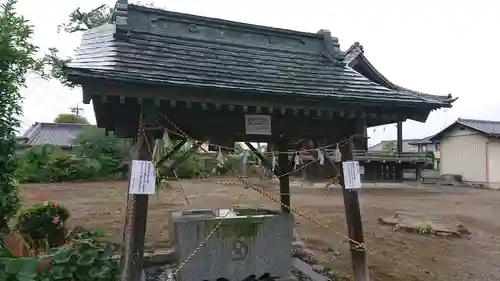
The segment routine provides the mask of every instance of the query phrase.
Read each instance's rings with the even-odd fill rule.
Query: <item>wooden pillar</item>
[[[397,141],[396,145],[397,149],[397,153],[402,153],[403,151],[403,122],[399,121],[401,122],[397,122]],[[396,180],[401,181],[403,180],[403,174],[402,163],[397,163],[396,166]]]
[[[280,172],[281,172],[279,180],[280,186],[280,200],[283,205],[281,207],[282,212],[290,213],[289,208],[284,207],[286,206],[290,207],[290,189],[289,174],[291,170],[290,163],[288,156],[288,143],[285,136],[281,135],[278,141],[278,152],[279,150],[278,163]]]
[[[276,167],[269,166],[271,167],[267,169],[266,170],[264,166],[264,178],[271,179],[272,179],[273,175],[272,169]],[[266,157],[269,158],[270,158],[269,153],[273,151],[274,149],[273,144],[270,142],[268,142],[266,148],[266,153],[267,151]]]
[[[419,182],[421,181],[421,167],[419,163],[417,163],[416,166],[416,181]]]
[[[149,195],[128,195],[127,202],[127,216],[125,220],[123,249],[122,264],[123,271],[121,280],[128,281],[134,281],[141,280],[143,268],[143,260],[145,237],[147,220]],[[141,129],[139,133],[135,144],[132,150],[132,160],[143,160],[148,161],[152,160],[152,152],[154,144],[153,132],[148,130],[144,130],[144,127],[155,124],[156,119],[154,104],[147,103],[143,105],[142,111],[144,114],[140,117],[142,121]]]
[[[359,149],[363,149],[365,151],[369,150],[368,149],[368,132],[367,128],[368,129],[366,125],[366,122],[364,122],[363,125],[364,136],[363,147]]]
[[[348,233],[349,238],[364,245],[364,238],[359,200],[358,194],[357,190],[349,190],[345,188],[345,184],[342,165],[340,165],[340,180],[339,182],[343,190],[343,197],[346,214]],[[368,281],[370,280],[368,267],[366,253],[358,244],[352,241],[349,241],[354,275],[354,281]],[[342,155],[342,162],[353,160],[352,149],[352,144],[348,144],[341,147],[340,151]]]
[[[397,179],[398,177],[398,169],[399,165],[396,163],[390,163],[388,164],[389,174],[389,180],[393,181]]]
[[[377,162],[375,163],[374,164],[374,170],[376,175],[375,176],[375,181],[379,181],[383,179],[383,173],[382,166],[381,162]]]

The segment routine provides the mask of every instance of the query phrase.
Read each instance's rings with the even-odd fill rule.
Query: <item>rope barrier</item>
[[[305,149],[290,151],[291,150],[281,152],[277,151],[265,152],[261,152],[261,154],[269,156],[273,154],[282,153],[291,154],[302,153],[306,153],[331,148],[344,143],[347,142],[354,137],[361,137],[366,135],[364,134],[356,134],[342,141],[335,143],[318,147],[317,148]],[[179,132],[163,127],[162,128],[168,132],[183,138],[190,139],[197,142],[203,142],[203,141],[192,138],[187,134],[172,121],[164,115],[160,113],[157,114],[161,117]],[[213,147],[231,151],[235,151],[235,148],[211,143],[207,143],[207,145]]]
[[[237,177],[237,180],[247,188],[249,188],[257,192],[266,197],[272,201],[280,205],[294,213],[317,225],[322,227],[335,234],[356,245],[355,250],[369,252],[367,248],[364,245],[364,243],[361,243],[333,230],[331,226],[327,226],[312,218],[311,216],[299,211],[296,209],[283,203],[279,200],[270,195],[266,191],[262,190],[250,183],[246,180],[240,177]]]

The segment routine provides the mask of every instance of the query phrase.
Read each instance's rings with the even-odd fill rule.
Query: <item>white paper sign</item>
[[[360,169],[359,162],[357,161],[346,161],[342,163],[345,187],[347,189],[357,189],[361,188],[361,182]]]
[[[129,194],[146,194],[150,195],[155,194],[156,175],[156,171],[153,163],[150,161],[133,160],[132,165],[130,181],[129,186]]]
[[[248,114],[246,115],[245,116],[245,124],[246,134],[249,135],[270,135],[272,134],[271,125],[271,116],[269,115],[254,115]]]

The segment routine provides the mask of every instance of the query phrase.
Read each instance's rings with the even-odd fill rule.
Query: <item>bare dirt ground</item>
[[[453,187],[423,187],[419,188],[367,188],[362,190],[360,197],[372,280],[378,281],[481,280],[500,280],[500,191]],[[90,183],[74,183],[23,185],[21,191],[27,205],[48,200],[52,200],[66,205],[72,212],[71,224],[103,231],[113,240],[120,242],[124,218],[126,182],[94,182]],[[168,247],[168,211],[184,208],[207,208],[232,206],[243,189],[235,184],[219,184],[217,180],[182,182],[190,203],[186,203],[179,182],[172,182],[173,189],[161,191],[159,195],[150,199],[147,236],[147,247]],[[328,195],[320,188],[292,188],[292,206],[336,230],[346,236],[345,214],[340,190],[334,190]],[[348,245],[344,238],[296,216],[299,233],[305,238],[307,246],[317,253],[322,264],[345,276],[352,274]],[[393,231],[390,227],[379,225],[376,219],[397,214],[410,215],[416,218],[453,225],[461,223],[472,232],[472,239],[447,239]],[[276,204],[254,191],[248,190],[239,203],[244,206],[279,208]]]

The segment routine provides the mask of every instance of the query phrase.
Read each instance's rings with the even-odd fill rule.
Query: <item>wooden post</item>
[[[403,123],[401,122],[397,122],[397,142],[396,146],[397,148],[397,153],[399,154],[403,152]],[[403,174],[402,163],[398,163],[394,164],[396,165],[395,179],[398,181],[402,181],[403,179]]]
[[[139,195],[128,195],[127,202],[127,209],[124,230],[124,234],[122,262],[122,266],[123,270],[121,280],[124,281],[138,281],[142,279],[143,265],[143,259],[145,238],[147,222],[148,207],[149,195],[137,194]],[[149,130],[143,129],[147,126],[155,123],[156,119],[154,104],[150,103],[144,103],[142,111],[144,114],[140,118],[140,131],[135,144],[132,150],[131,160],[139,160],[152,161],[152,152],[154,144],[154,132]]]
[[[340,165],[339,183],[342,187],[343,191],[343,196],[346,214],[348,233],[349,238],[360,243],[364,244],[364,238],[360,208],[358,194],[356,190],[346,190],[345,185],[342,165]],[[354,281],[368,281],[370,280],[366,254],[365,250],[360,248],[356,243],[349,241],[354,275]],[[339,148],[342,155],[342,162],[347,161],[353,161],[352,148],[352,143],[348,143]]]
[[[419,163],[416,163],[416,180],[419,184],[422,180],[421,171],[421,167]]]
[[[123,281],[136,281],[141,280],[143,263],[142,265],[147,219],[149,195],[128,195],[127,202],[127,208],[124,231],[124,235],[122,265],[123,269],[122,278]],[[147,143],[148,141],[151,145],[154,141],[151,134],[144,135],[139,136],[133,148],[132,160],[151,160],[151,155]]]
[[[288,142],[282,134],[278,141],[278,147],[279,153],[278,160],[280,175],[279,181],[280,185],[280,200],[283,205],[281,207],[282,212],[288,213],[290,212],[289,208],[284,207],[286,206],[291,207],[290,196],[290,189],[289,174],[291,170],[290,163],[288,156]]]

